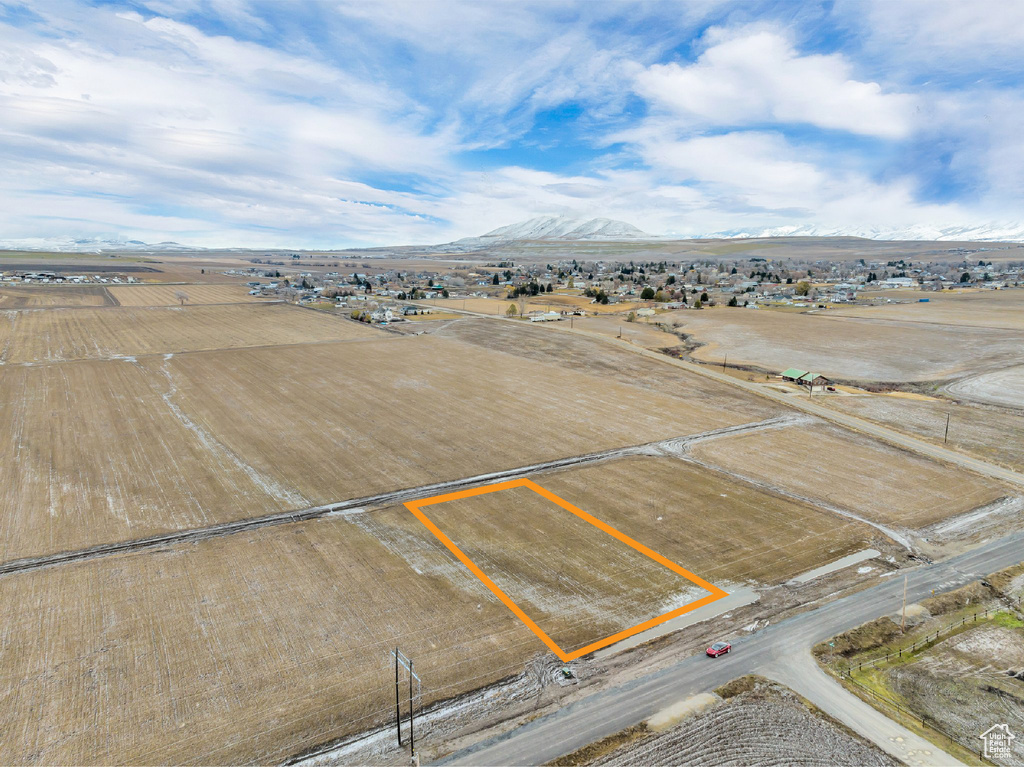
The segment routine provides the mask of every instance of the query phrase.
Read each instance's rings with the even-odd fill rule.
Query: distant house
[[[793,367],[782,372],[781,376],[783,380],[792,382],[804,386],[809,386],[812,390],[816,386],[826,386],[830,380],[818,373],[805,371]]]
[[[886,287],[892,288],[911,287],[915,284],[915,280],[913,278],[905,277],[892,277],[885,280],[882,284]]]
[[[813,372],[809,372],[803,375],[799,381],[800,384],[808,386],[813,390],[813,386],[825,386],[829,383],[828,379],[821,375]]]
[[[562,319],[562,316],[557,312],[544,312],[530,318],[530,322],[536,322],[557,321]]]

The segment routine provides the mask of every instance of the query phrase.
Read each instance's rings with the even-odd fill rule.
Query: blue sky
[[[330,247],[443,242],[542,214],[620,218],[653,233],[686,235],[792,227],[877,231],[1017,221],[1024,192],[1023,3],[898,0],[835,2],[504,2],[246,2],[242,0],[106,2],[0,2],[0,241],[67,236],[176,241],[203,246]]]

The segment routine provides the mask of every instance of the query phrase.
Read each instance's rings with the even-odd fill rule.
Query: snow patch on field
[[[1024,497],[1018,496],[1007,496],[978,508],[944,521],[925,529],[922,534],[929,540],[936,541],[958,537],[963,534],[980,531],[992,526],[1008,516],[1021,514],[1024,509]]]

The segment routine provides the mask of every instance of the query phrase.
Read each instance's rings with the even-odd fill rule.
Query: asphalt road
[[[877,712],[827,677],[809,657],[809,649],[819,642],[881,616],[898,612],[902,603],[904,582],[898,575],[881,579],[877,585],[811,610],[747,636],[733,639],[733,652],[716,661],[701,655],[686,657],[676,665],[592,695],[547,716],[446,758],[442,764],[501,765],[540,765],[638,723],[692,695],[707,692],[739,676],[756,672],[783,682],[890,753],[912,764],[956,764],[955,760]],[[998,539],[944,562],[922,565],[906,571],[908,600],[912,602],[930,596],[932,592],[953,589],[998,570],[1019,563],[1024,557],[1024,531]]]

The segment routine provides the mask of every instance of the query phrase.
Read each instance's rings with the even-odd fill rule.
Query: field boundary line
[[[226,536],[270,526],[308,521],[340,513],[354,514],[366,511],[365,507],[384,507],[434,495],[443,490],[455,491],[488,482],[520,478],[527,474],[551,471],[629,457],[663,455],[659,450],[666,444],[694,438],[710,438],[773,425],[777,419],[768,419],[685,436],[636,445],[630,445],[462,478],[392,491],[301,509],[285,511],[195,528],[182,529],[141,538],[102,544],[81,549],[0,562],[0,576],[107,556]]]

